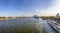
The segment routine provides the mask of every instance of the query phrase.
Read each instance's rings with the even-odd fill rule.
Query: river
[[[0,33],[59,33],[49,25],[47,24],[47,20],[43,20],[40,18],[41,19],[31,18],[19,18],[15,19],[5,20],[0,20]]]

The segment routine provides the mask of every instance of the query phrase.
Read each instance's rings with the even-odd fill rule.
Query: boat
[[[53,28],[60,33],[60,24],[55,21],[47,21],[48,24]]]
[[[40,18],[36,15],[34,15],[33,18],[35,18],[39,19]]]

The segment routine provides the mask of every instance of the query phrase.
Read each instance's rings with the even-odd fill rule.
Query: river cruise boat
[[[60,33],[60,24],[55,21],[47,21],[48,24],[53,28]]]

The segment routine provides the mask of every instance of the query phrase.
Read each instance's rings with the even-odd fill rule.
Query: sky
[[[55,13],[60,13],[60,0],[0,0],[0,16],[24,16],[22,15],[27,16],[32,16],[36,14],[36,15],[43,16],[52,16],[53,14],[53,16],[57,14]]]

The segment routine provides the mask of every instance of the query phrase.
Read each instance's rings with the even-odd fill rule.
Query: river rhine
[[[0,33],[59,33],[49,25],[47,24],[47,20],[43,20],[40,18],[41,19],[31,18],[15,18],[17,19],[4,20],[0,20]]]

